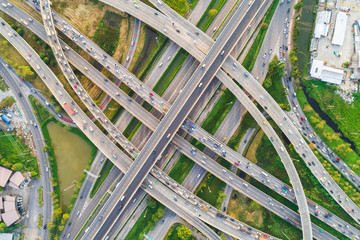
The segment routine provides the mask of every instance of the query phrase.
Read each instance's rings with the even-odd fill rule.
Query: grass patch
[[[238,128],[234,134],[230,139],[228,143],[228,146],[234,150],[237,151],[239,147],[240,142],[242,138],[245,134],[248,129],[250,128],[254,128],[257,126],[257,122],[255,120],[251,115],[249,112],[246,112],[241,121],[241,123]]]
[[[43,215],[41,214],[39,214],[38,221],[38,228],[41,229],[43,224]]]
[[[164,206],[154,199],[150,197],[147,200],[147,206],[134,225],[126,237],[125,240],[140,240],[144,239],[144,234],[151,230],[155,228],[155,223],[159,221],[161,217],[165,214],[166,211]]]
[[[92,198],[95,194],[99,188],[110,172],[113,166],[113,163],[112,163],[108,160],[107,159],[101,170],[99,175],[101,176],[95,180],[97,181],[95,182],[93,187],[90,193],[90,198]]]
[[[225,196],[224,191],[223,191],[226,185],[223,181],[219,179],[210,173],[207,173],[206,175],[195,192],[196,195],[211,205],[214,206],[219,209],[220,208]]]
[[[191,159],[186,156],[182,154],[176,163],[173,167],[169,174],[169,176],[177,182],[181,184],[189,173],[192,168],[195,164]]]
[[[0,77],[0,90],[4,92],[7,91],[8,91],[8,89],[3,79]]]
[[[110,55],[112,56],[114,54],[118,44],[121,24],[123,17],[119,14],[110,11],[106,11],[106,12],[99,24],[98,28],[95,33],[93,38],[96,43],[106,52]]]
[[[220,10],[223,6],[225,4],[226,0],[212,0],[209,5],[208,7],[200,19],[196,26],[200,29],[205,32],[217,15]]]
[[[165,3],[180,15],[182,16],[186,16],[185,15],[189,9],[188,5],[186,0],[164,0]]]
[[[320,107],[322,111],[328,115],[338,126],[344,136],[350,139],[355,145],[357,151],[360,152],[360,127],[359,123],[360,101],[360,94],[355,92],[354,97],[354,101],[351,105],[345,102],[339,95],[333,92],[339,88],[333,85],[328,85],[324,82],[312,80],[308,81],[302,81],[307,87],[307,91],[312,98],[316,100]]]
[[[255,164],[258,162],[256,155],[256,151],[260,145],[262,138],[264,134],[264,132],[260,129],[256,134],[251,140],[251,143],[248,148],[244,151],[245,153],[245,157],[249,160]]]
[[[279,0],[274,0],[265,15],[265,17],[257,36],[256,37],[245,58],[242,64],[246,70],[247,69],[250,73],[251,72],[253,68],[259,52],[266,34],[267,30],[272,18],[275,11],[279,3]]]
[[[222,92],[222,95],[209,114],[207,115],[205,120],[201,126],[204,129],[212,135],[214,135],[217,130],[227,115],[231,110],[236,100],[236,97],[232,94],[230,90],[226,89]]]
[[[39,206],[42,207],[43,205],[43,188],[41,185],[38,189],[38,194]]]
[[[36,179],[39,178],[39,170],[37,161],[36,157],[31,156],[30,151],[24,143],[24,139],[17,137],[15,133],[12,133],[0,131],[0,147],[1,151],[0,158],[0,164],[6,168],[16,171],[30,172],[32,177]]]
[[[297,91],[297,97],[300,105],[303,111],[312,127],[316,130],[316,132],[327,145],[349,166],[359,175],[360,174],[359,163],[360,165],[359,157],[350,147],[350,145],[340,138],[340,133],[336,133],[331,127],[327,125],[325,121],[321,118],[319,116],[315,111],[308,103],[303,91],[299,88]],[[346,104],[344,102],[342,107],[347,108]],[[333,96],[335,99],[338,96]],[[355,119],[352,120],[355,121]]]

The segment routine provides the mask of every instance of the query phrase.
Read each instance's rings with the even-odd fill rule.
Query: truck
[[[202,206],[202,210],[207,211],[209,209],[205,206]]]
[[[66,110],[72,115],[76,114],[74,112],[66,102],[63,103],[63,104]]]

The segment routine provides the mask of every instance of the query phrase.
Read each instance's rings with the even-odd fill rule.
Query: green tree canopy
[[[191,230],[187,227],[184,225],[180,225],[182,226],[177,227],[177,234],[180,239],[186,239],[190,237],[191,235]]]

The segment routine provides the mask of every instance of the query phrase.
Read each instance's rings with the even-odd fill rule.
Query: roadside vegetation
[[[259,52],[266,34],[269,25],[273,16],[278,5],[280,0],[274,0],[265,15],[264,20],[261,24],[260,30],[259,31],[255,39],[246,56],[242,64],[246,70],[247,69],[250,73],[251,72],[253,68]]]
[[[189,8],[188,4],[186,0],[164,0],[165,3],[180,15],[183,16],[188,12]]]
[[[355,144],[357,152],[360,152],[360,127],[359,123],[360,101],[360,94],[356,93],[354,95],[354,102],[351,104],[346,103],[339,95],[333,92],[339,88],[333,85],[328,85],[324,82],[312,80],[309,81],[303,81],[303,85],[307,86],[307,91],[311,98],[315,99],[318,103],[322,111],[328,115],[338,126],[344,136],[348,138]]]
[[[126,237],[125,240],[140,240],[144,239],[144,234],[154,229],[156,223],[162,218],[166,211],[165,207],[157,201],[151,197],[150,197],[146,200],[147,202],[147,206],[134,225]]]
[[[38,194],[39,206],[42,207],[43,205],[43,188],[41,185],[38,190]]]
[[[15,103],[15,99],[11,96],[10,96],[8,97],[7,97],[0,102],[0,109],[6,108],[11,106]]]
[[[263,83],[263,86],[267,91],[279,105],[283,110],[290,111],[290,106],[287,99],[286,94],[287,96],[286,87],[283,87],[282,80],[285,74],[285,65],[284,63],[279,61],[276,55],[273,59],[269,64],[268,72],[265,79]]]
[[[0,147],[1,151],[0,156],[0,164],[6,168],[10,169],[14,171],[18,171],[29,172],[33,178],[37,179],[40,178],[38,165],[36,157],[31,156],[28,147],[24,143],[24,139],[20,138],[13,133],[5,133],[2,131],[0,131],[0,138],[2,139],[0,142]],[[13,146],[16,145],[16,147]]]
[[[344,161],[358,174],[360,174],[359,166],[360,162],[358,154],[351,149],[349,143],[347,143],[339,137],[341,133],[337,133],[330,127],[326,123],[315,111],[308,103],[302,89],[298,89],[297,93],[297,97],[300,105],[304,112],[309,122],[319,136],[329,147],[332,150]]]
[[[164,239],[165,240],[196,240],[196,238],[194,237],[192,237],[192,233],[190,229],[184,225],[183,225],[179,223],[175,223],[169,230],[167,234]]]
[[[66,126],[59,122],[47,111],[45,107],[40,104],[34,97],[30,96],[28,97],[34,108],[35,113],[40,123],[46,144],[42,150],[48,153],[49,168],[52,174],[52,178],[49,179],[52,183],[53,191],[51,194],[53,203],[54,211],[52,217],[51,222],[48,223],[49,235],[50,239],[56,239],[60,234],[65,224],[69,217],[69,214],[72,208],[83,181],[85,179],[86,173],[82,173],[74,188],[74,192],[73,197],[70,203],[67,208],[67,212],[64,213],[60,203],[60,192],[57,163],[55,157],[54,151],[52,147],[52,143],[47,126],[49,122],[53,121],[63,127],[69,131],[78,135],[88,143],[91,147],[91,159],[89,163],[85,168],[89,168],[89,166],[94,158],[96,153],[96,147],[92,143],[79,129]]]
[[[215,18],[220,10],[223,6],[225,4],[226,0],[211,0],[211,1],[208,7],[200,19],[196,26],[200,29],[205,32],[211,24],[212,22]]]
[[[94,41],[106,52],[111,56],[114,54],[118,44],[121,24],[123,17],[119,14],[110,11],[106,11],[106,12],[99,24],[98,28],[95,33],[93,37]]]
[[[221,205],[224,200],[225,200],[226,194],[224,193],[224,189],[226,185],[223,181],[219,179],[210,173],[207,173],[196,190],[195,193],[196,195],[211,205],[218,209],[221,209]]]
[[[38,229],[42,229],[43,221],[43,216],[41,213],[38,218]]]
[[[107,159],[103,166],[99,174],[100,177],[96,179],[96,182],[94,184],[92,189],[90,193],[90,198],[92,198],[95,194],[101,185],[108,175],[111,170],[113,166],[113,164],[108,160]]]

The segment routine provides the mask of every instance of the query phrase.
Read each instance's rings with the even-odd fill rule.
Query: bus
[[[72,115],[76,114],[74,112],[66,102],[63,103],[63,104],[66,110]]]

